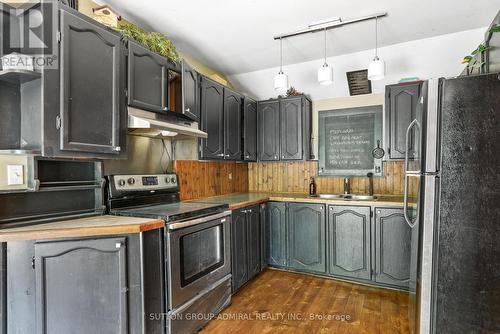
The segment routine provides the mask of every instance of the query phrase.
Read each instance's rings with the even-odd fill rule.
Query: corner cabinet
[[[249,98],[244,98],[243,121],[243,161],[257,161],[257,102]]]
[[[290,203],[288,209],[288,266],[295,269],[313,272],[322,273],[326,273],[325,224],[325,205],[319,204]]]
[[[263,101],[259,102],[258,113],[258,117],[259,129],[258,133],[259,147],[259,161],[297,160],[311,159],[311,101],[304,96],[290,97],[274,100]]]
[[[112,157],[117,155],[125,149],[126,118],[127,114],[125,106],[125,49],[119,34],[92,20],[74,11],[63,7],[60,11],[60,31],[61,35],[60,44],[60,113],[49,123],[54,125],[59,132],[59,146],[45,151],[49,156],[56,155],[60,152],[74,152],[66,155],[78,155],[81,151],[86,158],[94,152],[96,157]]]
[[[329,273],[336,276],[359,279],[371,280],[371,208],[359,206],[344,206],[330,205],[328,209],[327,238],[327,252],[329,256]]]
[[[386,159],[390,159],[399,160],[404,159],[406,152],[406,132],[409,125],[416,117],[418,102],[422,87],[422,83],[413,83],[411,84],[399,84],[386,86],[385,119],[386,136],[385,139],[386,152],[387,154]]]

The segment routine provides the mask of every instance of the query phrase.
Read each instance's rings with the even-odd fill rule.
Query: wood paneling
[[[315,177],[318,193],[343,193],[343,177],[318,177],[317,173],[318,165],[317,161],[301,161],[299,162],[280,162],[258,163],[248,163],[248,169],[249,191],[280,192],[291,192],[308,193],[309,187],[310,177]],[[404,190],[404,177],[403,162],[399,161],[392,162],[384,162],[384,176],[380,177],[374,177],[374,193],[386,195],[402,195]],[[351,192],[356,193],[368,193],[369,187],[368,177],[351,177]],[[409,189],[414,189],[414,186]]]
[[[248,167],[247,163],[243,163],[215,161],[178,160],[174,162],[174,169],[178,176],[180,184],[180,194],[181,200],[197,199],[197,198],[221,195],[237,192],[248,192]]]

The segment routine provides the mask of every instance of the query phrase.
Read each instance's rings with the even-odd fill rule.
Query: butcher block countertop
[[[65,220],[21,227],[9,228],[0,230],[0,242],[13,241],[30,240],[53,239],[71,237],[84,237],[93,236],[116,235],[139,233],[164,227],[164,221],[156,219],[103,215],[101,216],[95,216],[84,218]]]
[[[311,197],[307,194],[295,193],[279,193],[251,192],[249,193],[235,193],[226,195],[196,199],[191,201],[199,202],[214,203],[228,204],[230,209],[233,210],[257,204],[264,203],[268,201],[289,202],[318,203],[326,204],[347,205],[383,206],[403,207],[403,196],[395,196],[381,195],[375,200],[355,200],[333,199],[327,199],[315,197]]]

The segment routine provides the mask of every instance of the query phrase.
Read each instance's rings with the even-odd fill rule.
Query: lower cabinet
[[[344,206],[330,205],[328,211],[327,236],[327,243],[329,259],[329,273],[332,275],[350,278],[370,280],[371,276],[371,217],[370,219],[371,208],[362,206]]]
[[[375,213],[375,281],[379,283],[391,285],[404,288],[408,288],[412,274],[411,270],[412,264],[411,260],[412,256],[412,239],[415,247],[416,237],[411,238],[418,230],[418,224],[411,228],[406,222],[402,209],[380,208],[376,208]]]
[[[313,204],[291,203],[288,208],[288,231],[287,235],[288,241],[288,266],[294,269],[314,272],[325,273],[326,269],[325,214],[325,205],[321,204]]]
[[[233,293],[255,276],[261,271],[261,234],[260,217],[261,213],[259,205],[255,205],[243,209],[233,210],[232,214],[231,235],[231,252],[232,274],[232,289]]]
[[[266,255],[268,264],[272,266],[287,266],[286,245],[286,204],[281,202],[269,202],[267,205],[265,217],[266,217]]]

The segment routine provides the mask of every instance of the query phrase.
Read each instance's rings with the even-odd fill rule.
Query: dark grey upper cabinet
[[[257,103],[249,98],[245,98],[244,103],[243,126],[243,161],[257,161]]]
[[[406,151],[406,132],[408,127],[416,116],[416,112],[421,89],[421,83],[415,83],[413,84],[402,84],[386,86],[385,120],[386,124],[386,131],[385,144],[388,159],[404,159]],[[411,149],[412,143],[409,144]]]
[[[231,245],[232,253],[231,251],[232,274],[232,290],[233,292],[239,289],[248,279],[248,256],[247,251],[248,247],[247,242],[247,223],[246,212],[241,209],[232,211],[231,230]]]
[[[202,77],[201,80],[201,129],[208,134],[208,138],[199,140],[201,143],[200,154],[201,159],[224,159],[224,111],[223,107],[224,103],[224,90],[223,86],[209,79]]]
[[[375,211],[375,275],[375,281],[379,283],[387,284],[405,288],[408,288],[411,276],[410,268],[411,260],[411,245],[412,229],[407,223],[404,218],[402,209],[376,208]]]
[[[281,120],[280,124],[281,142],[281,160],[301,160],[303,156],[303,150],[302,139],[303,131],[302,108],[303,100],[300,96],[296,98],[288,98],[281,101],[280,106],[280,114]]]
[[[241,148],[242,138],[242,128],[241,124],[242,114],[242,106],[243,100],[242,96],[226,88],[224,90],[224,159],[229,160],[241,160],[242,152]]]
[[[52,242],[35,244],[36,296],[36,333],[40,334],[51,333],[128,333],[128,324],[127,273],[126,265],[127,257],[125,238],[111,238],[105,239],[78,241]]]
[[[277,100],[272,100],[270,101],[262,101],[258,103],[258,153],[260,161],[278,161],[280,156],[280,102]]]
[[[370,207],[354,206],[342,206],[330,205],[328,211],[327,236],[327,250],[329,265],[329,273],[333,275],[351,278],[371,280],[371,228]]]
[[[286,208],[285,203],[277,202],[268,202],[266,210],[266,254],[268,264],[272,266],[287,266],[286,248]]]
[[[260,210],[259,205],[255,205],[246,209],[247,213],[247,232],[248,254],[248,279],[250,279],[257,275],[261,270],[261,231]]]
[[[199,97],[198,73],[188,65],[186,61],[182,61],[182,78],[183,106],[183,113],[188,117],[197,122],[199,122],[200,118]]]
[[[326,273],[326,263],[325,218],[325,206],[321,204],[290,203],[288,209],[288,266],[295,269],[322,273]]]
[[[60,13],[60,28],[61,32],[60,53],[60,113],[51,123],[59,130],[60,140],[59,150],[63,151],[108,154],[117,154],[124,149],[125,143],[122,139],[121,132],[127,129],[122,127],[126,119],[124,78],[125,52],[120,35],[111,31],[103,26],[84,16],[73,11],[62,9]],[[50,156],[58,154],[53,147],[50,153],[47,149],[44,153]]]
[[[166,77],[169,64],[167,59],[155,53],[133,41],[129,41],[128,46],[128,104],[133,107],[156,112],[162,112],[167,110],[166,103],[168,99],[168,90],[166,86]]]

